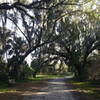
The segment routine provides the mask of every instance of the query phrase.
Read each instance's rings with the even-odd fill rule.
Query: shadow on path
[[[68,80],[68,76],[67,78],[57,78],[46,81],[41,81],[34,83],[35,82],[31,83],[24,83],[19,85],[15,87],[16,91],[15,92],[1,93],[0,94],[0,100],[77,100],[79,99],[75,99],[72,94],[75,90],[70,87],[70,89],[68,84],[66,84],[66,80]]]
[[[23,100],[74,100],[74,99],[71,93],[71,90],[68,89],[65,83],[65,78],[59,78],[51,80],[48,81],[48,85],[40,90],[40,91],[35,94],[34,94],[31,92],[32,93],[28,92],[30,93],[27,92],[21,95],[25,96],[24,97]]]

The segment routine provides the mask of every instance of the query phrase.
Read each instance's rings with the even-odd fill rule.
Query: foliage
[[[25,60],[25,59],[29,54],[33,53],[34,57],[33,58],[34,61],[32,61],[33,65],[32,65],[35,75],[44,66],[45,66],[49,65],[52,61],[57,62],[59,59],[64,61],[68,66],[69,64],[70,71],[74,72],[77,78],[86,78],[86,67],[87,59],[92,52],[100,47],[100,36],[98,35],[99,31],[99,20],[100,18],[98,13],[99,11],[99,1],[97,0],[96,1],[86,0],[80,1],[82,0],[48,0],[36,0],[31,2],[28,0],[15,0],[14,2],[10,3],[11,2],[5,3],[0,3],[0,20],[1,26],[0,31],[0,55],[3,57],[4,54],[6,54],[7,66],[7,72],[6,70],[7,75],[11,78],[17,79],[21,77],[21,66]],[[9,32],[8,28],[9,26],[10,30]],[[25,70],[31,70],[26,68]],[[10,25],[7,24],[10,23]],[[47,55],[48,57],[45,56]]]
[[[9,85],[5,83],[0,83],[0,91],[1,93],[10,92],[15,92],[17,90],[10,88],[12,87],[7,86]]]
[[[20,79],[24,80],[29,78],[32,77],[33,69],[32,68],[28,66],[27,62],[24,62],[22,66],[21,67],[20,75]]]
[[[89,100],[90,98],[94,100],[95,99],[99,99],[100,97],[100,93],[99,95],[100,89],[100,84],[99,86],[100,82],[100,81],[77,81],[73,80],[75,81],[69,81],[70,84],[74,86],[76,91],[79,92],[83,93],[83,96],[84,94],[86,98],[86,96],[89,97]]]

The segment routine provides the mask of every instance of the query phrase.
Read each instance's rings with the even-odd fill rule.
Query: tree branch
[[[10,3],[1,3],[0,5],[0,9],[3,10],[3,9],[8,10],[19,7],[23,7],[27,9],[34,9],[32,8],[39,9],[45,9],[46,10],[54,8],[59,6],[60,5],[82,5],[78,3],[65,3],[65,0],[58,3],[48,8],[44,7],[41,6],[41,3],[46,2],[48,2],[48,0],[46,1],[47,0],[42,0],[40,1],[34,1],[31,3],[27,4],[21,3],[23,2],[18,1],[12,4]]]
[[[24,32],[22,31],[15,21],[8,17],[7,17],[9,20],[13,22],[16,26],[26,39],[28,42],[28,39]]]

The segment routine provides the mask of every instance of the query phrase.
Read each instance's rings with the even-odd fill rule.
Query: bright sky
[[[11,23],[12,22],[8,20],[7,23],[7,25],[6,25],[8,29],[12,30],[13,31],[14,31],[12,27],[13,27]],[[29,65],[31,64],[32,58],[30,54],[29,54],[25,60],[26,60]],[[11,2],[15,0],[13,0],[0,0],[0,2],[8,2],[6,1]],[[18,30],[18,32],[19,34],[17,35],[23,37],[22,33]],[[22,27],[21,24],[18,24],[19,27]],[[1,20],[0,22],[0,26],[2,26]],[[30,0],[30,1],[31,1],[32,0]]]
[[[0,0],[0,2],[13,2],[18,0]],[[29,0],[27,1],[32,2],[34,0]]]

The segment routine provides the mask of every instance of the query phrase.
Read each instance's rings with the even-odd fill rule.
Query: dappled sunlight
[[[93,93],[93,91],[91,90],[77,90],[77,92],[84,93]]]
[[[99,98],[100,98],[100,82],[98,81],[82,81],[84,82],[76,81],[71,81],[73,82],[70,81],[69,83],[74,86],[76,87],[76,89],[75,93],[82,94],[84,96],[90,96],[90,99],[93,95],[93,98]],[[96,99],[94,99],[92,99],[94,100]],[[100,99],[97,99],[98,100]]]
[[[24,91],[26,92],[22,93],[23,96],[27,96],[36,95],[36,92],[28,91]]]
[[[55,90],[48,92],[38,92],[37,95],[41,95],[48,94],[59,93],[63,93],[72,92],[77,91],[73,89],[69,90],[65,89],[67,90],[61,89],[63,90],[58,89],[60,90]]]
[[[73,89],[69,90],[65,89],[67,90],[55,90],[47,92],[41,91],[43,92],[35,92],[27,91],[21,95],[29,96],[34,95],[42,96],[40,95],[51,95],[57,93],[55,94],[61,93],[59,94],[71,92],[75,92],[76,90]]]
[[[35,95],[43,95],[50,94],[50,92],[39,92]]]
[[[11,93],[16,93],[18,91],[14,90],[8,90],[0,92],[0,94]]]
[[[93,100],[91,96],[94,96],[95,100],[100,100],[100,12],[100,0],[0,0],[0,100]],[[74,93],[78,94],[78,97],[82,97],[82,95],[90,97],[86,99],[75,98]]]
[[[55,92],[62,92],[60,93],[67,92],[73,92],[77,90],[72,89],[70,90],[60,90]]]
[[[47,83],[58,85],[65,85],[65,83],[61,82],[49,82]]]
[[[48,81],[45,85],[45,88],[44,86],[41,82],[40,84],[35,83],[37,84],[30,83],[32,84],[28,83],[28,85],[24,83],[24,84],[19,86],[19,88],[17,88],[15,92],[5,93],[0,95],[5,95],[9,97],[13,97],[13,99],[16,95],[17,97],[15,98],[22,98],[17,100],[49,100],[49,97],[52,100],[54,98],[56,98],[56,100],[74,100],[73,95],[73,94],[84,95],[91,95],[95,93],[94,89],[95,91],[95,89],[98,90],[100,89],[98,88],[92,88],[90,91],[88,88],[84,89],[76,88],[69,88],[71,83],[69,85],[68,80],[66,85],[65,80],[65,78],[61,78],[57,79],[53,79]],[[85,85],[90,83],[86,82],[74,82],[77,84],[73,84],[75,83],[73,82],[72,81],[73,85],[81,86],[79,85],[84,86],[84,85],[87,86]],[[85,100],[83,99],[78,99],[81,100]],[[42,86],[40,89],[40,85]],[[12,98],[11,100],[13,100]],[[4,96],[3,97],[4,99]]]

